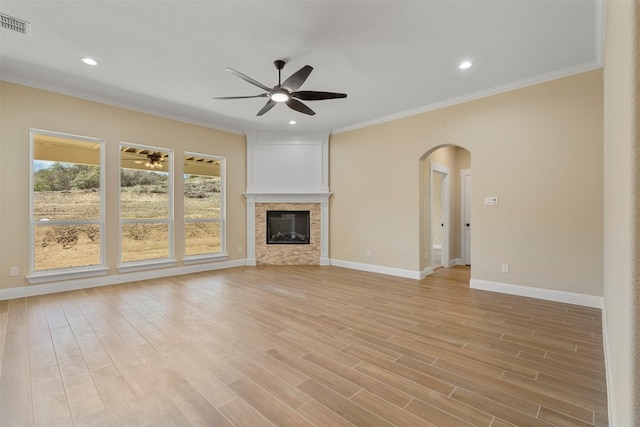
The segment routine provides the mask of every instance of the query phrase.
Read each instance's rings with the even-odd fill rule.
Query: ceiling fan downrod
[[[282,60],[276,60],[275,59],[274,64],[278,71],[279,80],[278,81],[278,86],[282,85],[281,84],[281,71],[284,67],[286,63]]]

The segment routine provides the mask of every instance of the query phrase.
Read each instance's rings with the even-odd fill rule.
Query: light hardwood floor
[[[39,425],[124,426],[166,425],[235,426],[507,426],[607,426],[607,407],[600,310],[468,289],[469,268],[440,269],[424,280],[418,281],[331,267],[262,267],[230,269],[0,302],[0,423],[3,427]]]

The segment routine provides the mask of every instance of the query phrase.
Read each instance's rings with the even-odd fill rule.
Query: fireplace
[[[270,210],[266,212],[266,244],[310,244],[310,211],[292,211]]]
[[[291,195],[279,195],[273,196],[257,195],[249,195],[247,204],[249,215],[247,219],[248,251],[247,265],[329,265],[328,256],[328,197]],[[267,214],[271,212],[282,212],[288,214],[295,212],[309,212],[309,233],[297,231],[299,234],[308,235],[308,243],[302,244],[280,243],[270,244],[268,236],[274,234],[273,230],[268,231]],[[291,219],[285,217],[287,228],[280,233],[290,231]]]
[[[331,196],[329,189],[329,131],[310,131],[288,130],[284,131],[247,131],[247,177],[245,194],[247,213],[246,222],[247,228],[246,265],[330,265],[329,252],[329,200]],[[279,218],[269,221],[266,214],[271,211],[285,212]],[[292,212],[304,211],[308,219],[289,217]]]

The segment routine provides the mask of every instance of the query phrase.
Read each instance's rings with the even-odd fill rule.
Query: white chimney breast
[[[246,193],[251,194],[283,194],[288,193],[307,194],[328,193],[328,132],[273,132],[265,131],[247,133],[247,186]]]

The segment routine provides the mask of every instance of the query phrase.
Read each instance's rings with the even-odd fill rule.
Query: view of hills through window
[[[102,142],[98,140],[81,138],[45,132],[32,132],[33,155],[32,200],[32,271],[102,265],[101,240],[102,219],[101,156]]]

